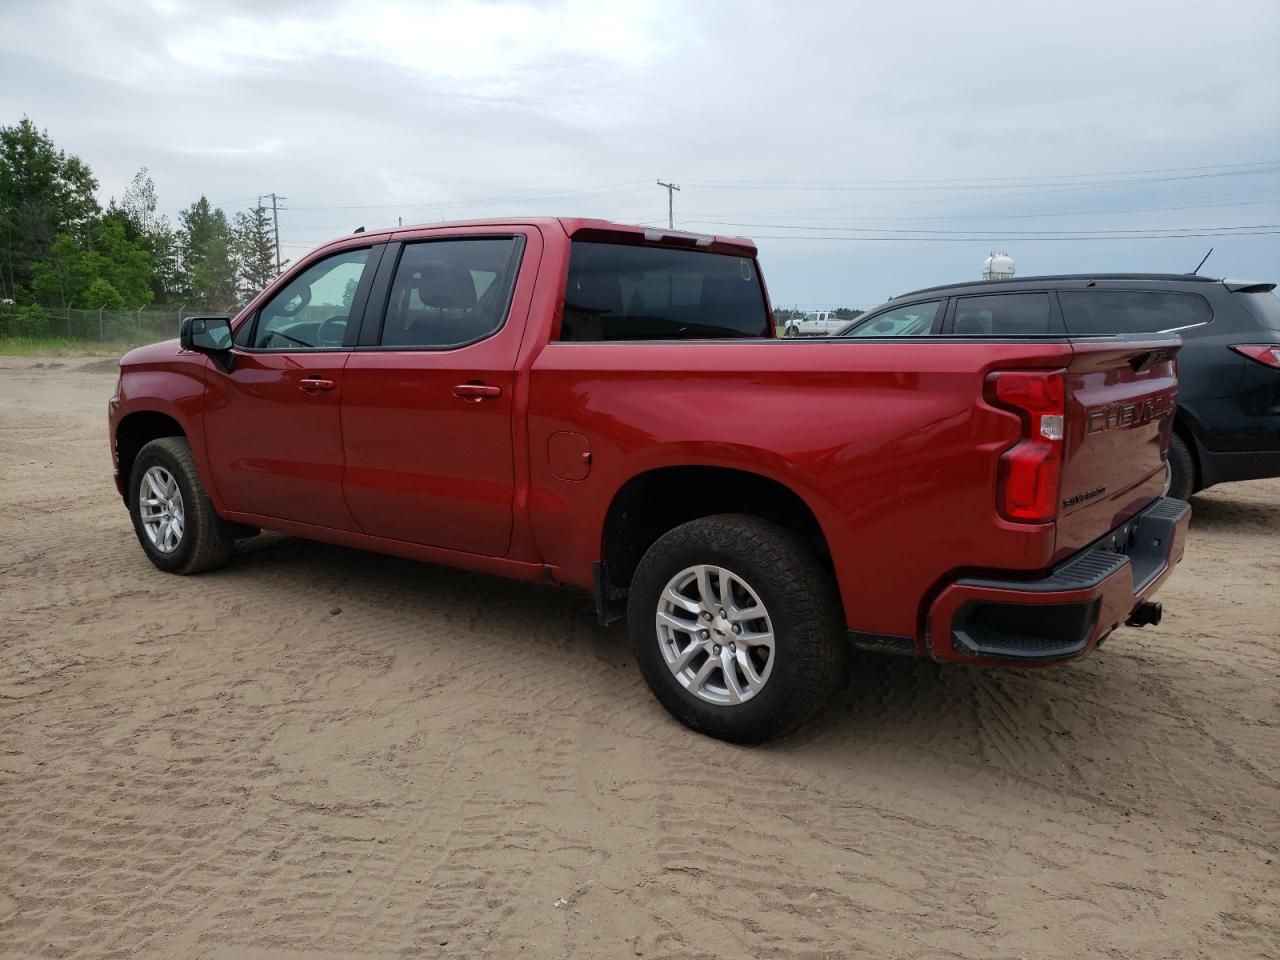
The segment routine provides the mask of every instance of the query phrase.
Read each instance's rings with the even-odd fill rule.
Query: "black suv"
[[[1099,274],[1034,277],[965,283],[930,288],[902,295],[861,317],[835,335],[846,337],[952,336],[1086,336],[1164,332],[1179,334],[1185,343],[1179,357],[1179,403],[1169,461],[1169,495],[1183,499],[1218,482],[1280,476],[1280,299],[1272,292],[1276,284],[1214,279],[1196,275],[1142,274]]]

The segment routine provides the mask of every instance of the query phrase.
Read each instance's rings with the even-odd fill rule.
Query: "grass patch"
[[[122,341],[116,342],[104,342],[52,337],[0,337],[0,355],[15,356],[117,357],[141,343],[139,342]]]

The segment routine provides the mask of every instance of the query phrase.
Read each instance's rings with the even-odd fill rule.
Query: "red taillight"
[[[1280,345],[1274,344],[1242,344],[1232,346],[1233,350],[1247,357],[1270,367],[1280,369]]]
[[[1065,371],[1049,371],[1006,371],[989,374],[986,382],[988,399],[997,405],[1020,413],[1023,424],[1022,440],[1002,455],[999,464],[997,503],[1000,513],[1008,519],[1026,522],[1046,522],[1055,518],[1062,460],[1065,405]]]

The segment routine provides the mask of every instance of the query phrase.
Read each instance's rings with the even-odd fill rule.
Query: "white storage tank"
[[[982,280],[997,280],[1012,279],[1015,273],[1014,260],[1005,252],[993,252],[985,259],[982,270]]]

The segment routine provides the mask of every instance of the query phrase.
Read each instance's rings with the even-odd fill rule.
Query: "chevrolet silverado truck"
[[[145,555],[162,571],[192,575],[228,561],[234,541],[263,529],[502,576],[592,591],[601,623],[626,619],[638,666],[658,700],[682,723],[716,737],[747,743],[781,735],[814,716],[837,683],[851,647],[985,666],[1057,665],[1090,651],[1119,626],[1158,623],[1161,608],[1149,599],[1182,555],[1190,507],[1162,495],[1176,393],[1176,336],[972,336],[779,339],[753,244],[744,239],[651,230],[588,219],[524,219],[435,225],[348,236],[312,252],[234,317],[188,318],[178,339],[127,353],[108,415],[116,481]]]

